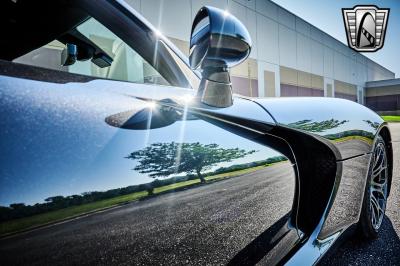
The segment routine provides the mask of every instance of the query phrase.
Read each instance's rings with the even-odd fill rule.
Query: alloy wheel
[[[386,153],[385,147],[384,143],[380,142],[376,147],[373,156],[373,162],[372,173],[370,181],[370,200],[371,222],[375,230],[379,229],[382,223],[384,216],[386,207],[388,188],[388,169]]]

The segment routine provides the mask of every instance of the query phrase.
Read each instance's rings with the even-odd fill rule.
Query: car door
[[[236,97],[233,106],[219,109],[193,105],[194,89],[176,87],[183,75],[187,79],[180,83],[189,86],[197,83],[181,69],[178,54],[170,55],[175,61],[162,63],[169,71],[163,71],[145,60],[140,51],[129,48],[129,40],[108,38],[114,33],[102,25],[107,24],[112,29],[115,22],[103,21],[102,11],[110,17],[119,16],[122,21],[136,15],[119,4],[105,1],[103,6],[92,11],[94,17],[80,26],[83,34],[92,34],[91,40],[101,42],[103,50],[110,50],[117,65],[106,70],[79,64],[69,67],[68,73],[59,70],[39,69],[33,60],[52,55],[48,45],[45,52],[36,51],[15,61],[23,64],[3,63],[3,69],[14,68],[13,75],[2,72],[0,77],[1,91],[0,124],[1,132],[0,203],[1,207],[0,250],[2,264],[200,264],[236,264],[277,263],[283,260],[298,242],[300,233],[296,228],[296,175],[293,156],[286,142],[267,133],[274,125],[274,121],[262,107],[247,99]],[[159,49],[173,53],[173,49],[164,42],[158,42]],[[18,73],[41,73],[23,79]],[[175,80],[167,75],[181,71]]]

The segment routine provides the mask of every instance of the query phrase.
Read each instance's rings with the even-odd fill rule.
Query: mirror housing
[[[237,18],[225,11],[214,7],[205,6],[200,9],[195,18],[192,26],[190,42],[189,61],[192,69],[196,69],[200,68],[202,71],[202,78],[198,92],[198,96],[203,103],[215,107],[227,107],[233,105],[231,81],[230,82],[229,68],[239,64],[245,60],[249,55],[251,50],[251,38],[246,28]]]
[[[77,46],[74,44],[67,43],[61,54],[61,65],[64,66],[68,66],[72,65],[77,61],[77,57],[78,53],[77,50]]]

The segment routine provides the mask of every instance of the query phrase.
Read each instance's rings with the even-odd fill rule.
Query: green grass
[[[348,136],[340,138],[332,140],[337,143],[343,142],[351,140],[359,140],[365,142],[369,144],[372,144],[373,140],[370,139],[366,137],[362,136]]]
[[[181,188],[186,187],[188,187],[192,185],[200,183],[200,181],[196,179],[197,180],[190,180],[176,183],[160,187],[156,188],[154,188],[154,194],[158,194],[163,192],[170,191]]]
[[[383,119],[387,122],[400,122],[400,116],[381,116],[382,118]]]
[[[76,206],[73,206],[58,210],[32,216],[8,221],[6,222],[0,223],[0,236],[3,236],[12,233],[18,232],[44,225],[53,223],[78,216],[97,211],[106,209],[115,206],[138,200],[149,195],[146,191],[141,191],[112,198]],[[212,182],[217,181],[247,173],[254,172],[270,165],[263,166],[259,166],[241,170],[205,177],[206,181]],[[201,183],[198,179],[181,182],[156,188],[154,190],[154,194],[157,194],[195,185]]]
[[[119,196],[114,198],[102,200],[77,206],[73,206],[66,208],[32,216],[8,221],[6,222],[0,223],[0,236],[10,233],[28,229],[47,224],[52,223],[63,220],[67,218],[72,218],[83,214],[92,212],[93,211],[97,211],[128,202],[134,201],[147,195],[147,191],[141,191],[135,193]]]
[[[268,165],[259,166],[230,172],[205,177],[206,181],[218,181],[231,177],[256,171],[271,165],[272,164],[268,164]],[[154,189],[154,194],[158,194],[164,192],[173,190],[190,186],[201,183],[200,182],[199,178],[194,180],[190,180],[176,183],[160,187]]]
[[[208,181],[223,179],[234,176],[236,176],[252,172],[256,171],[274,164],[265,164],[267,165],[263,165],[245,169],[239,170],[233,172],[229,172],[215,175],[206,177],[205,179]]]

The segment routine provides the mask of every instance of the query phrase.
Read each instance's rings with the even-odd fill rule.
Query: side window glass
[[[78,60],[74,63],[68,66],[62,66],[62,54],[66,48],[65,44],[57,40],[51,42],[14,60],[14,62],[63,71],[77,74],[81,74],[95,77],[140,83],[164,85],[170,85],[168,81],[162,77],[156,69],[155,69],[134,50],[109,30],[96,20],[94,18],[90,18],[75,29],[97,47],[103,51],[111,58],[110,64],[105,66],[94,63],[96,60]]]

